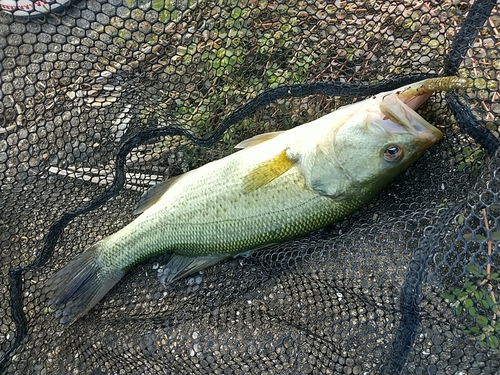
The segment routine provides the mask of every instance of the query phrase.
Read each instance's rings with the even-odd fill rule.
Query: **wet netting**
[[[498,149],[500,105],[500,5],[494,0],[461,1],[187,0],[98,0],[68,1],[0,0],[0,272],[0,373],[15,374],[500,374],[500,155]],[[165,283],[166,254],[135,265],[95,307],[71,325],[62,324],[44,287],[47,280],[83,250],[133,221],[136,202],[150,186],[235,152],[236,144],[259,133],[290,129],[334,111],[337,107],[429,77],[454,75],[469,79],[468,89],[434,93],[418,113],[444,133],[443,138],[367,205],[341,222],[302,237],[221,262],[169,284]]]

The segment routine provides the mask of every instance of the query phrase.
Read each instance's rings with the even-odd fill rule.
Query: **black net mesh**
[[[496,1],[399,1],[134,0],[45,2],[0,0],[4,12],[0,12],[0,252],[0,372],[15,374],[399,374],[500,374],[500,201],[500,156],[496,154],[500,109],[500,8]],[[341,222],[302,238],[223,262],[166,286],[161,281],[167,258],[160,256],[133,268],[86,316],[69,326],[61,325],[50,306],[43,288],[45,281],[79,252],[133,220],[134,204],[149,186],[232,153],[237,142],[263,132],[289,129],[372,94],[429,76],[454,74],[471,79],[472,87],[459,93],[435,94],[419,112],[443,131],[445,137],[369,205]]]

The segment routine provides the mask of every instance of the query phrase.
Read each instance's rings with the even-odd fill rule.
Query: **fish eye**
[[[385,148],[383,156],[385,160],[390,162],[398,160],[403,154],[403,149],[400,147],[396,145],[391,145]]]

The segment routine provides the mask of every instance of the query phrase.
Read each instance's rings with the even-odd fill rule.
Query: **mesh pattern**
[[[0,368],[10,374],[237,374],[241,373],[284,374],[496,374],[500,367],[499,188],[497,142],[500,111],[498,85],[500,62],[499,8],[495,1],[335,1],[119,1],[86,0],[28,17],[0,11],[0,267]],[[61,326],[48,306],[43,287],[45,280],[82,250],[133,220],[133,207],[146,187],[232,153],[236,143],[262,132],[288,129],[324,115],[341,105],[362,99],[391,79],[417,80],[415,75],[457,74],[472,79],[473,87],[452,97],[435,94],[419,113],[442,130],[445,138],[391,185],[372,204],[342,222],[303,238],[221,263],[166,287],[157,280],[167,259],[161,256],[136,267],[84,318],[68,327]]]

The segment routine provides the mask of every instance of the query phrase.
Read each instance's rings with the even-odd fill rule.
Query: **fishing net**
[[[497,153],[500,109],[500,8],[495,1],[391,1],[144,0],[28,1],[0,0],[4,12],[0,12],[0,262],[0,373],[21,374],[500,374],[500,201],[500,158]],[[442,130],[445,137],[370,204],[345,220],[302,238],[229,260],[165,286],[163,278],[166,260],[162,255],[133,268],[86,316],[69,326],[60,323],[43,288],[45,281],[84,249],[132,221],[134,206],[143,192],[156,183],[232,153],[238,142],[262,132],[290,129],[367,96],[434,75],[457,75],[471,79],[469,90],[433,95],[419,113]]]

